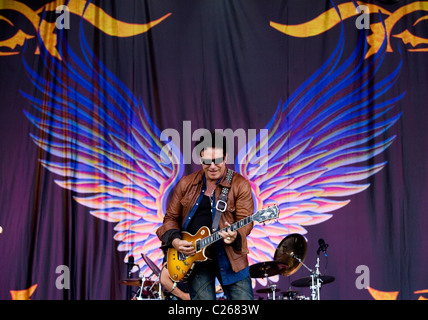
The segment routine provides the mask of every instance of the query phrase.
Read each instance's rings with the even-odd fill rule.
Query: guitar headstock
[[[277,219],[279,215],[279,209],[277,205],[273,205],[275,206],[265,208],[257,211],[257,212],[253,214],[253,221],[260,222],[258,223],[264,222],[270,220]]]

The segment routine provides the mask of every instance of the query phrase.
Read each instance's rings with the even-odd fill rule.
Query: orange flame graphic
[[[123,22],[112,17],[100,8],[91,3],[85,8],[87,4],[87,0],[70,0],[67,4],[68,11],[72,14],[80,16],[95,27],[107,34],[111,36],[122,37],[129,37],[144,33],[164,20],[172,14],[170,13],[166,14],[159,19],[143,24],[136,24]],[[61,59],[56,48],[57,42],[55,34],[56,22],[49,22],[40,18],[39,14],[45,11],[55,11],[58,6],[64,5],[64,0],[59,0],[53,1],[45,5],[36,11],[33,10],[19,1],[7,0],[0,1],[0,10],[11,10],[19,12],[29,20],[34,28],[35,33],[39,32],[44,44],[51,55]],[[35,35],[28,35],[20,29],[14,36],[6,40],[0,41],[0,47],[6,47],[13,50],[18,46],[22,46],[25,41],[35,37]],[[4,52],[0,51],[0,56],[18,54],[19,52],[15,51]],[[12,22],[4,17],[0,16],[0,20],[3,20],[14,26]]]
[[[409,49],[409,51],[420,51],[428,52],[428,47],[416,48],[415,47],[422,44],[428,44],[428,39],[417,37],[407,30],[399,34],[392,35],[392,31],[397,22],[407,15],[419,11],[428,11],[428,1],[417,1],[401,7],[395,11],[391,12],[379,6],[362,2],[356,2],[360,5],[366,5],[371,13],[380,13],[388,17],[384,20],[385,27],[382,22],[379,22],[370,24],[371,34],[367,36],[367,41],[370,47],[366,55],[366,58],[378,52],[386,36],[387,38],[387,52],[393,52],[390,42],[390,37],[400,38],[406,44],[411,44],[415,49]],[[281,24],[271,21],[270,26],[279,31],[287,35],[300,38],[316,36],[329,30],[342,21],[361,14],[357,11],[354,2],[347,2],[330,9],[313,19],[304,23],[295,25],[289,25]],[[416,21],[413,26],[422,21],[428,19],[428,16],[424,16]],[[336,12],[336,7],[341,16]]]
[[[37,284],[34,285],[27,289],[21,290],[10,290],[10,295],[11,293],[12,300],[31,300],[30,298],[36,289],[37,288]]]
[[[397,300],[397,298],[400,292],[398,291],[382,291],[374,289],[370,287],[367,288],[372,297],[376,300]],[[422,290],[414,291],[414,294],[416,294],[420,295],[417,300],[428,300],[428,298],[426,298],[419,294],[421,294],[428,293],[428,289],[426,289]]]

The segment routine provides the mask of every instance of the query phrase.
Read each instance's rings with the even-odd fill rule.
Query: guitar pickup
[[[183,261],[187,259],[187,256],[184,254],[180,252],[178,252],[178,259],[179,261]]]
[[[197,252],[201,250],[201,242],[199,238],[195,243],[195,248]]]

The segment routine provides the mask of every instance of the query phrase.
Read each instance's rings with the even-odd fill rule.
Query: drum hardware
[[[143,259],[152,272],[152,274],[148,277],[143,275],[138,278],[131,278],[125,279],[120,281],[121,284],[129,286],[135,286],[139,287],[135,295],[131,300],[163,300],[163,295],[162,286],[160,280],[160,275],[161,271],[151,259],[142,253],[141,255]],[[128,277],[129,275],[129,268],[130,266],[128,261]],[[156,280],[150,279],[155,275]],[[134,259],[130,259],[132,264]]]
[[[295,287],[310,287],[311,285],[311,277],[305,277],[307,278],[302,278],[294,281],[290,284]],[[322,275],[319,277],[322,284],[327,284],[332,282],[336,279],[334,277],[330,276],[322,276]]]
[[[311,295],[312,300],[320,300],[320,294],[321,282],[319,270],[319,255],[317,258],[317,262],[315,268],[317,269],[314,271],[305,265],[298,257],[293,254],[292,255],[296,260],[300,261],[303,266],[311,273],[310,279],[310,283]],[[294,281],[290,284],[293,285]]]
[[[120,281],[121,284],[129,286],[135,286],[139,287],[135,295],[132,300],[147,300],[145,299],[153,300],[157,300],[162,299],[162,287],[160,281],[150,280],[150,277],[143,276],[142,278],[126,279]]]
[[[267,277],[268,284],[269,284],[266,289],[260,289],[265,291],[260,293],[267,293],[268,296],[267,297],[268,300],[276,300],[276,292],[279,292],[279,289],[277,289],[275,284],[273,284]],[[272,298],[271,299],[270,294],[272,294]]]
[[[160,280],[161,271],[153,261],[149,257],[142,253],[141,252],[142,259],[146,262],[147,266],[151,269],[152,273],[147,279],[150,279],[153,275],[157,277],[157,281],[144,280],[146,279],[143,275],[143,280],[139,292],[140,298],[142,294],[143,294],[151,300],[162,300],[163,298],[162,286]],[[146,283],[148,284],[145,287],[144,284]]]
[[[142,281],[142,282],[140,287],[136,295],[136,300],[162,300],[162,287],[160,281],[149,281],[151,280],[146,281],[144,275]]]
[[[305,265],[300,257],[296,255],[292,252],[290,254],[293,258],[300,262],[310,273],[310,277],[300,279],[292,282],[291,285],[298,287],[309,287],[311,290],[311,296],[312,300],[320,300],[320,291],[322,284],[326,284],[334,281],[335,278],[330,276],[325,276],[321,275],[319,268],[320,258],[319,256],[320,252],[324,252],[325,256],[327,256],[326,250],[328,246],[323,239],[319,240],[320,247],[317,251],[317,258],[315,267],[315,271],[311,269]]]
[[[290,276],[303,266],[311,273],[310,277],[300,279],[291,283],[292,286],[299,287],[309,287],[311,290],[311,300],[320,300],[320,289],[323,284],[327,284],[334,281],[334,277],[321,275],[319,268],[320,259],[319,255],[322,251],[327,256],[326,250],[328,246],[323,239],[318,240],[320,246],[317,252],[317,259],[315,267],[315,271],[309,268],[304,262],[307,251],[307,243],[305,238],[299,234],[290,234],[280,242],[275,252],[274,261],[268,261],[255,264],[250,267],[250,276],[253,278],[266,278],[268,284],[265,288],[257,290],[258,293],[268,293],[268,299],[270,299],[270,293],[272,293],[272,300],[276,299],[275,293],[279,291],[274,284],[270,281],[269,277],[276,275]],[[283,293],[284,300],[310,300],[304,296],[298,296],[297,292],[289,290]]]
[[[270,300],[270,295],[272,292],[272,300],[276,300],[276,292],[279,292],[279,289],[277,289],[275,284],[270,281],[269,277],[276,275],[288,268],[286,264],[276,261],[266,261],[268,262],[263,262],[255,264],[250,267],[250,276],[253,278],[266,278],[268,285],[265,289],[260,289],[256,292],[263,293],[268,293],[268,300]]]
[[[299,292],[290,290],[289,291],[283,292],[282,295],[283,300],[310,300],[309,298],[305,296],[299,295]]]
[[[273,291],[275,292],[279,292],[280,290],[277,288],[273,290],[270,288],[262,288],[264,289],[259,289],[255,291],[258,293],[268,293],[268,294]]]
[[[291,255],[291,253],[303,259],[305,259],[307,247],[306,240],[299,234],[291,234],[282,240],[275,252],[274,261],[261,262],[250,267],[250,276],[254,278],[267,278],[268,286],[264,289],[257,290],[260,293],[268,293],[268,299],[270,299],[270,293],[272,293],[272,300],[276,299],[275,293],[279,291],[274,284],[270,281],[269,277],[276,275],[282,275],[287,276],[292,274],[298,270],[302,263],[295,260]]]
[[[283,292],[282,295],[284,300],[296,300],[297,295],[298,297],[298,292],[289,290],[290,291]]]
[[[267,292],[267,299],[270,300],[276,300],[276,293],[280,291],[277,287],[276,289],[276,285],[270,284],[271,285],[265,288],[256,290],[257,293],[266,294]],[[271,299],[270,295],[272,292],[272,299]]]

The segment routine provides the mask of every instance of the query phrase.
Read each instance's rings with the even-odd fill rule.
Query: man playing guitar
[[[216,276],[220,283],[226,297],[231,300],[253,300],[253,294],[247,256],[248,252],[247,237],[251,231],[253,226],[252,222],[235,229],[229,228],[232,224],[252,216],[254,208],[251,186],[248,181],[239,174],[226,168],[227,157],[226,138],[216,133],[212,132],[202,137],[196,146],[201,152],[199,153],[202,169],[182,178],[177,185],[166,212],[162,226],[155,232],[163,244],[164,248],[171,248],[184,258],[174,256],[170,259],[182,260],[199,254],[194,242],[183,239],[183,231],[193,234],[206,232],[201,227],[209,227],[210,231],[220,230],[218,234],[222,240],[210,245],[205,253],[209,257],[205,261],[195,263],[192,272],[187,278],[190,296],[192,300],[216,300],[215,283]],[[223,190],[226,190],[227,199],[220,201]],[[220,219],[217,226],[213,224]],[[171,279],[175,281],[179,280],[176,274],[176,279]],[[175,268],[180,269],[179,264]]]

